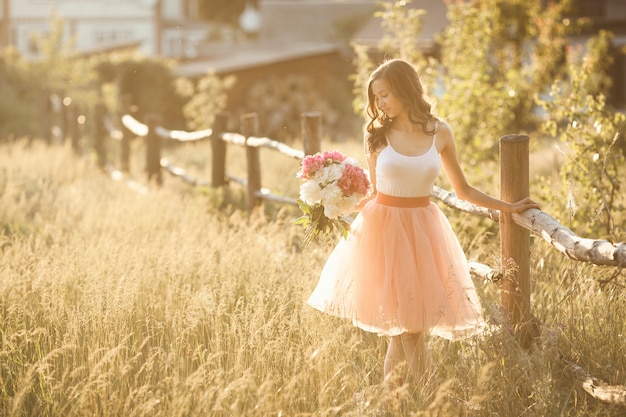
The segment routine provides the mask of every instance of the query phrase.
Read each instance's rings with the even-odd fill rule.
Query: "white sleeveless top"
[[[409,156],[398,153],[388,142],[386,147],[382,149],[377,158],[376,167],[376,181],[377,191],[381,193],[397,197],[421,197],[430,195],[435,181],[439,173],[441,164],[438,152],[435,143],[436,134],[435,133],[431,147],[423,154],[415,156]]]

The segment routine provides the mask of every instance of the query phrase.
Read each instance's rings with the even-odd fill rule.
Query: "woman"
[[[352,224],[349,236],[335,247],[324,267],[319,282],[308,301],[310,305],[326,313],[350,319],[364,330],[391,337],[384,364],[385,380],[398,365],[406,361],[409,376],[416,381],[423,380],[427,373],[427,354],[424,338],[426,334],[434,334],[452,341],[478,334],[484,327],[481,306],[467,267],[467,261],[459,242],[444,214],[429,198],[441,165],[459,198],[487,208],[511,212],[521,212],[539,205],[528,198],[511,204],[489,196],[468,184],[458,161],[453,134],[450,126],[433,115],[415,68],[406,61],[395,59],[384,62],[371,74],[367,88],[367,125],[364,143],[373,190],[372,194],[359,205],[360,213]]]

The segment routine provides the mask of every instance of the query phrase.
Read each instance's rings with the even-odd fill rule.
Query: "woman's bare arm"
[[[437,135],[437,143],[443,167],[446,174],[454,190],[459,198],[486,208],[510,212],[522,212],[533,207],[539,209],[539,205],[529,197],[513,203],[506,202],[488,195],[477,189],[468,183],[463,172],[457,157],[455,142],[452,131],[446,123],[441,123]]]

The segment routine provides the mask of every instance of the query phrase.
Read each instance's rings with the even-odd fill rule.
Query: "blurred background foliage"
[[[497,189],[496,178],[499,136],[516,133],[529,134],[535,164],[541,168],[533,170],[532,193],[548,212],[561,213],[560,221],[580,233],[618,241],[624,239],[624,200],[621,182],[626,151],[624,113],[612,107],[607,97],[610,85],[608,73],[611,32],[601,32],[585,45],[573,47],[568,37],[579,33],[588,24],[584,18],[570,19],[571,1],[538,2],[531,0],[473,0],[448,3],[448,24],[436,41],[436,53],[426,53],[417,46],[426,12],[408,5],[409,1],[380,2],[376,14],[382,21],[383,37],[376,49],[352,44],[352,97],[341,96],[346,103],[333,103],[336,108],[354,107],[355,114],[340,113],[343,119],[353,117],[357,123],[351,124],[354,138],[359,141],[362,135],[354,128],[362,119],[365,86],[369,73],[385,57],[405,58],[417,66],[437,114],[453,126],[460,149],[459,156],[476,185],[488,191]],[[22,136],[50,138],[50,128],[59,122],[57,109],[70,101],[76,112],[89,116],[97,105],[104,103],[110,115],[132,112],[140,121],[148,114],[158,114],[164,127],[171,129],[196,129],[210,127],[213,116],[227,105],[228,91],[237,81],[232,78],[221,78],[209,71],[199,79],[180,78],[175,75],[175,63],[161,58],[143,56],[133,50],[87,55],[74,54],[71,42],[62,42],[63,22],[55,18],[53,31],[45,38],[35,39],[43,55],[39,61],[27,61],[12,50],[5,50],[0,57],[0,140]],[[220,2],[203,1],[199,5],[215,20],[229,21],[245,7],[245,1],[233,2],[227,7]],[[293,76],[271,81],[273,91],[292,90]]]
[[[225,106],[225,90],[232,84],[233,80],[221,80],[210,72],[198,80],[182,79],[175,75],[175,62],[159,57],[148,57],[133,49],[88,55],[77,54],[73,51],[71,42],[63,42],[63,21],[55,18],[53,28],[48,36],[33,39],[42,54],[42,59],[35,61],[26,60],[13,49],[4,50],[0,57],[0,90],[4,99],[0,105],[0,140],[24,136],[47,138],[50,134],[50,127],[58,123],[58,110],[61,105],[71,106],[84,115],[91,115],[95,106],[104,103],[110,115],[130,113],[142,122],[148,114],[158,115],[163,125],[171,129],[180,129],[197,126],[201,118],[208,121],[206,112],[217,112]]]

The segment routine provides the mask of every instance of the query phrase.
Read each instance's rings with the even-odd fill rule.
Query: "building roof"
[[[222,53],[207,56],[196,61],[179,64],[176,71],[177,75],[191,77],[205,75],[210,69],[217,74],[229,73],[244,69],[277,63],[309,56],[333,53],[339,51],[339,46],[333,43],[311,42],[292,42],[276,40],[259,40],[237,43],[215,44],[215,50],[223,49]]]

